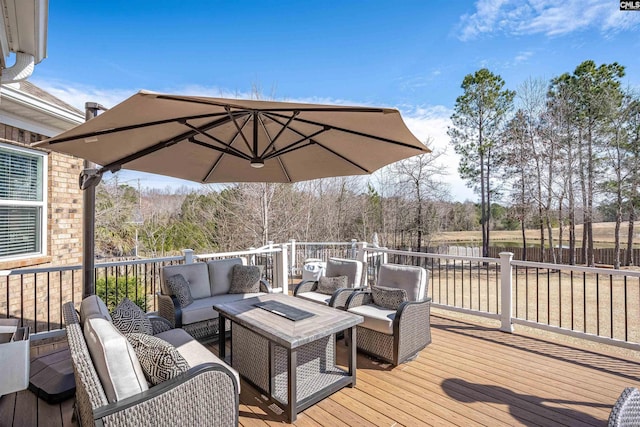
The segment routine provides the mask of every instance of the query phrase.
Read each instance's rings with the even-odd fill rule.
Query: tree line
[[[380,246],[425,249],[440,230],[464,231],[476,229],[478,225],[476,206],[471,202],[446,202],[446,184],[435,180],[435,157],[427,154],[392,165],[370,177],[351,177],[329,178],[293,184],[248,183],[220,186],[203,186],[200,190],[182,189],[138,189],[130,183],[122,183],[113,178],[105,180],[98,186],[96,194],[96,251],[99,256],[108,258],[130,256],[135,253],[135,236],[137,230],[138,252],[141,256],[154,257],[174,254],[187,247],[202,253],[241,250],[265,245],[272,241],[278,243],[293,239],[310,242],[342,242],[354,239],[370,242],[376,232]]]
[[[602,204],[615,214],[615,268],[630,264],[640,180],[640,97],[633,89],[623,87],[621,79],[625,76],[625,67],[617,63],[597,65],[594,61],[586,60],[571,73],[564,73],[547,81],[528,79],[516,91],[506,90],[504,79],[485,68],[465,77],[462,84],[463,94],[457,98],[448,132],[453,146],[462,159],[458,172],[480,195],[480,220],[483,233],[483,256],[488,250],[493,199],[508,198],[520,224],[524,252],[527,245],[524,230],[532,222],[539,231],[541,247],[559,248],[551,253],[553,263],[560,252],[568,249],[570,263],[574,264],[579,250],[587,265],[594,265],[593,222]],[[622,221],[628,221],[627,259],[620,260]],[[584,224],[582,236],[578,236],[575,229],[578,224]],[[554,226],[560,228],[556,236],[553,231]]]

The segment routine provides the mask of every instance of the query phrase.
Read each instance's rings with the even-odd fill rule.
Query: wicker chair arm
[[[293,293],[294,297],[300,293],[315,291],[317,287],[318,282],[313,280],[304,280],[306,281],[302,281],[295,286]]]
[[[612,408],[608,420],[608,425],[618,427],[616,426],[637,425],[640,421],[640,390],[633,387],[626,387],[623,391]]]
[[[346,309],[348,298],[355,292],[367,289],[363,287],[356,287],[354,288],[340,288],[335,291],[332,296],[330,300],[328,306],[344,310]]]
[[[171,322],[165,318],[161,316],[153,314],[148,314],[147,317],[151,322],[154,335],[169,330],[173,329]]]
[[[174,296],[165,295],[159,292],[157,293],[158,303],[158,314],[168,320],[173,327],[176,328],[182,327],[182,310],[178,299]]]
[[[372,292],[369,290],[360,290],[355,292],[351,293],[346,303],[346,309],[347,309],[359,306],[364,305],[372,304],[373,302]]]
[[[271,286],[268,281],[264,279],[260,279],[260,292],[271,293],[273,293],[273,290]]]
[[[238,426],[239,386],[229,368],[220,364],[206,363],[195,367],[176,377],[153,387],[148,390],[117,402],[94,409],[94,418],[97,425],[103,424],[125,426],[190,425],[195,421],[198,425]]]
[[[403,302],[398,309],[393,324],[393,332],[398,341],[396,360],[403,360],[408,356],[412,355],[431,342],[430,325],[430,317],[431,297],[417,302],[413,301]]]

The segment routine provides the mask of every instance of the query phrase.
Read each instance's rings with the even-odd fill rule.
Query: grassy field
[[[477,242],[479,246],[482,241],[482,236],[481,231],[476,231],[448,232],[443,232],[433,237],[432,241],[437,243],[444,242],[457,242],[472,243]],[[615,240],[615,223],[612,222],[594,223],[593,230],[596,247],[612,247]],[[490,231],[490,241],[497,243],[512,242],[520,245],[522,241],[522,234],[520,230],[511,230],[507,231],[503,230],[497,231]],[[539,230],[530,229],[525,232],[528,244],[539,244],[539,238],[540,234]],[[623,223],[621,227],[621,231],[620,235],[622,244],[626,246],[628,223]],[[640,247],[640,220],[635,225],[637,241],[636,247]],[[576,231],[579,245],[583,230],[582,224],[576,227]],[[554,227],[553,233],[556,244],[559,234],[559,229]],[[568,228],[563,229],[563,238],[566,242],[568,238],[569,232]]]

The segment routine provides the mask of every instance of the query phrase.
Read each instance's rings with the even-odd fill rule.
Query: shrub
[[[106,304],[109,311],[113,311],[122,300],[127,297],[137,305],[144,311],[147,312],[147,306],[145,285],[141,283],[134,277],[119,277],[116,282],[116,279],[113,275],[106,278],[98,278],[96,281],[96,293]]]

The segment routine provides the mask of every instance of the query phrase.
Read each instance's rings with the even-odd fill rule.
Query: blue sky
[[[140,90],[228,97],[250,97],[256,87],[266,99],[398,107],[412,132],[420,139],[442,149],[448,146],[446,128],[464,76],[485,66],[504,79],[508,88],[515,90],[528,78],[548,79],[572,70],[587,58],[599,64],[617,62],[626,67],[625,85],[640,88],[640,12],[620,12],[618,0],[561,0],[400,1],[205,1],[120,1],[98,2],[49,1],[48,56],[36,69],[30,81],[82,110],[86,100],[112,106]],[[478,199],[457,176],[457,160],[451,147],[441,161],[454,200]],[[160,186],[186,183],[165,179],[145,177],[142,186]],[[123,179],[135,177],[126,173]]]

